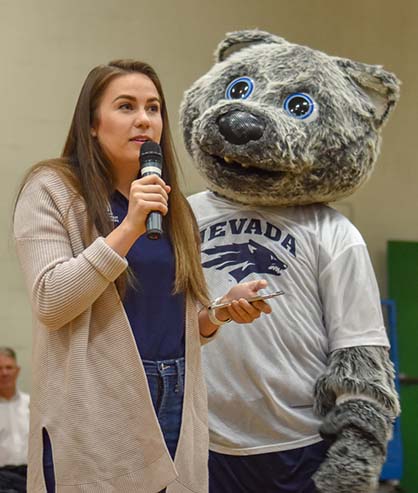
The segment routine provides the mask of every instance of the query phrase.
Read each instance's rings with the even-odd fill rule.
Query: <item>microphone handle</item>
[[[151,212],[148,216],[146,222],[147,238],[153,240],[159,240],[163,232],[162,227],[162,218],[161,213],[157,212]]]

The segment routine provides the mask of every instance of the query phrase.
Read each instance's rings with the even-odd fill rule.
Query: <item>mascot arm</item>
[[[321,436],[332,443],[329,449],[327,458],[321,465],[314,477],[315,484],[321,493],[367,493],[375,491],[381,468],[385,460],[387,443],[391,436],[393,419],[399,414],[399,403],[394,384],[394,370],[386,347],[375,346],[361,346],[337,350],[331,353],[326,371],[318,380],[315,387],[315,412],[324,418],[320,431]]]

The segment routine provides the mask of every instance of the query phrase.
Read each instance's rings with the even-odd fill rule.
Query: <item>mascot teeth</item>
[[[223,159],[225,163],[230,164],[237,164],[241,166],[241,167],[248,168],[250,167],[250,164],[244,163],[242,163],[231,158],[227,156],[226,155]]]

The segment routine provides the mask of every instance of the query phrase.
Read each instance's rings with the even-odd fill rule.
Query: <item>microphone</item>
[[[151,141],[146,141],[141,146],[139,159],[140,161],[141,178],[152,174],[162,175],[162,169],[163,161],[161,148],[158,143]],[[162,226],[162,216],[160,212],[156,211],[149,212],[146,222],[147,237],[152,240],[158,240],[163,233]]]

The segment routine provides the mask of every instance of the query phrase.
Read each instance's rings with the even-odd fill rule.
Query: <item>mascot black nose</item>
[[[234,110],[223,115],[218,118],[217,123],[220,131],[227,141],[233,144],[239,145],[243,145],[252,140],[256,141],[256,140],[260,139],[263,134],[265,126],[264,122],[252,114],[244,111]]]

